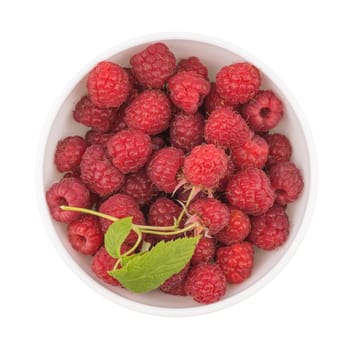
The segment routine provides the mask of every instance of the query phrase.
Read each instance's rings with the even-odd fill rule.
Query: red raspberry
[[[202,263],[191,267],[187,275],[184,285],[184,289],[187,294],[192,296],[195,301],[206,304],[212,303],[218,301],[225,294],[226,290],[226,279],[224,274],[217,264]]]
[[[260,72],[256,67],[246,62],[242,62],[229,65],[222,68],[216,75],[217,93],[228,102],[234,104],[242,104],[248,102],[258,91],[261,81]]]
[[[101,247],[98,251],[93,257],[91,266],[92,270],[96,275],[99,279],[101,279],[106,283],[114,286],[118,286],[121,284],[117,280],[108,274],[108,270],[109,271],[113,270],[114,266],[116,263],[117,259],[114,258],[109,255],[104,247]]]
[[[293,202],[298,198],[303,189],[304,185],[302,176],[300,170],[296,167],[294,163],[290,162],[279,162],[274,165],[270,167],[269,172],[270,179],[272,187],[275,189],[276,195],[276,203],[283,205]]]
[[[207,113],[209,114],[213,112],[216,108],[219,108],[228,107],[234,110],[238,107],[238,106],[239,105],[230,103],[223,99],[217,92],[217,90],[216,83],[211,83],[211,86],[210,91],[205,100],[204,105]]]
[[[170,103],[166,95],[161,90],[146,90],[136,97],[125,110],[125,121],[130,128],[136,129],[150,135],[158,134],[166,130],[169,126],[170,120],[171,118]]]
[[[79,180],[73,177],[63,178],[58,182],[52,185],[50,189],[46,193],[46,200],[51,214],[53,218],[57,221],[65,223],[69,223],[75,220],[81,216],[81,214],[77,212],[67,211],[60,209],[60,205],[65,205],[85,208],[89,206],[90,202],[90,195],[89,191],[83,183]]]
[[[198,199],[191,203],[189,207],[189,210],[191,214],[199,216],[202,224],[207,228],[210,235],[214,235],[220,231],[229,224],[229,218],[230,214],[227,206],[216,199],[212,198],[205,198],[203,199]]]
[[[71,244],[73,248],[83,254],[92,255],[96,253],[103,243],[103,235],[98,218],[94,216],[90,215],[82,215],[82,216],[68,225],[68,237]]]
[[[116,108],[122,105],[127,99],[130,89],[130,84],[128,75],[120,65],[110,62],[104,61],[97,64],[91,71],[88,76],[87,87],[89,96],[93,104],[101,108]]]
[[[279,122],[282,118],[283,114],[283,106],[281,102],[275,95],[272,91],[259,91],[254,98],[242,107],[242,113],[244,117],[251,128],[253,130],[257,132],[262,132],[267,131],[275,127]]]
[[[184,289],[184,282],[183,282],[179,284],[174,286],[166,291],[162,291],[168,294],[174,295],[177,296],[186,296],[186,293]]]
[[[99,145],[106,146],[106,145],[109,140],[114,134],[112,133],[103,133],[91,130],[90,130],[86,133],[85,138],[85,139],[88,145],[94,145],[98,144]]]
[[[231,158],[235,165],[240,169],[251,167],[263,168],[266,162],[268,157],[269,149],[267,142],[261,137],[257,135],[255,135],[244,144],[241,147],[232,149]]]
[[[177,73],[169,79],[168,84],[170,98],[175,105],[182,110],[187,113],[193,114],[193,113],[197,112],[198,108],[202,103],[205,96],[209,93],[210,87],[210,83],[201,76],[196,73],[192,71],[189,72],[183,71]]]
[[[206,122],[204,131],[204,135],[206,142],[214,144],[226,148],[233,148],[242,146],[246,142],[247,142],[251,134],[251,133],[246,123],[239,113],[230,109],[231,108],[225,107],[227,108],[219,108],[213,111],[210,115]]]
[[[162,148],[164,147],[165,143],[164,139],[160,136],[155,136],[151,138],[152,147],[153,153],[158,151]]]
[[[58,171],[63,172],[72,171],[76,169],[79,165],[83,154],[87,146],[86,141],[82,137],[78,136],[70,136],[58,141],[56,148],[54,159],[56,167],[57,167]]]
[[[122,130],[116,134],[108,141],[107,145],[108,153],[111,158],[113,163],[122,173],[137,172],[146,164],[152,152],[152,147],[151,140],[149,136],[137,130]]]
[[[107,157],[104,146],[96,144],[88,147],[83,156],[80,165],[82,181],[86,184],[91,191],[101,196],[107,196],[120,189],[124,183],[125,177],[118,169],[113,166],[111,162]]]
[[[227,247],[222,247],[217,250],[216,257],[217,264],[218,264],[224,273],[228,282],[231,283],[240,283],[251,275],[253,264],[254,252],[252,244],[248,242],[244,242],[242,243],[237,243]]]
[[[247,239],[259,248],[266,250],[272,250],[281,245],[287,240],[289,233],[289,222],[288,217],[283,207],[276,204],[265,213],[265,214],[251,218],[251,222],[252,228],[250,233]]]
[[[196,247],[193,255],[190,261],[191,265],[195,265],[212,261],[214,259],[216,250],[216,244],[215,239],[208,237],[203,236],[199,241]]]
[[[148,46],[142,51],[132,56],[130,62],[133,73],[139,82],[146,87],[151,88],[161,88],[165,84],[168,79],[176,70],[176,59],[174,55],[164,43],[155,43]]]
[[[180,60],[177,67],[178,71],[193,71],[200,75],[207,80],[208,80],[208,70],[206,66],[202,63],[198,57],[192,56],[185,59]]]
[[[180,202],[186,203],[189,197],[190,193],[192,189],[190,186],[188,189],[186,185],[185,187],[187,188],[182,188],[176,192],[176,196],[177,200],[182,201]],[[194,197],[197,199],[203,198],[207,198],[209,196],[204,192],[206,191],[201,191]]]
[[[123,104],[118,110],[116,114],[114,119],[112,121],[111,132],[116,133],[122,130],[127,128],[127,125],[125,121],[125,109],[127,108],[126,104]]]
[[[155,153],[147,168],[148,175],[151,180],[157,187],[161,191],[165,192],[170,193],[174,191],[177,185],[177,181],[176,176],[183,163],[183,151],[179,149],[172,147],[168,147],[162,149]]]
[[[226,192],[226,196],[231,205],[240,209],[250,215],[260,215],[267,211],[272,206],[275,199],[275,194],[273,190],[269,179],[263,170],[255,168],[248,168],[238,172],[232,177],[227,186]]]
[[[286,136],[281,134],[276,133],[274,134],[264,136],[265,139],[269,146],[269,150],[268,159],[266,165],[270,166],[278,162],[289,161],[291,157],[292,153],[292,147],[289,140]]]
[[[142,89],[142,87],[140,83],[135,76],[131,68],[127,67],[124,67],[124,69],[126,72],[128,76],[130,84],[133,90],[134,89],[138,90]]]
[[[224,177],[220,180],[216,190],[219,192],[224,192],[226,189],[228,182],[232,177],[234,174],[235,169],[234,164],[230,158],[229,157],[228,162],[227,171]]]
[[[192,114],[194,115],[181,113],[175,116],[170,126],[170,139],[171,143],[174,147],[181,148],[185,152],[189,152],[193,147],[198,145],[202,143],[203,139],[204,125],[204,119],[200,113]]]
[[[248,235],[250,231],[251,227],[250,220],[248,216],[240,210],[232,208],[230,210],[229,224],[225,228],[216,235],[216,239],[226,245],[230,245],[244,240]]]
[[[185,279],[190,266],[190,265],[188,262],[184,267],[183,269],[182,269],[177,273],[172,276],[168,279],[159,287],[162,291],[167,293],[170,291],[174,290],[175,287],[177,287],[183,283]]]
[[[205,145],[199,145],[193,148],[190,154],[185,158],[183,171],[186,178],[191,184],[206,187],[204,188],[210,189],[214,188],[218,185],[220,180],[226,175],[227,171],[228,158],[223,150],[215,147],[214,145]]]

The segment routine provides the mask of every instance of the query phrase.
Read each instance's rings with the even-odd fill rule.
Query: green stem
[[[136,233],[138,237],[136,242],[132,248],[131,248],[124,254],[122,255],[129,255],[134,252],[141,242],[142,238],[142,232],[136,227],[135,226],[137,225],[132,225],[132,228]]]
[[[185,227],[182,229],[174,231],[167,232],[163,232],[148,230],[142,230],[143,233],[148,233],[158,235],[165,235],[163,234],[170,235],[176,235],[184,232],[189,231],[193,229],[197,226],[198,226],[198,223],[194,223],[190,225]]]
[[[60,209],[69,211],[85,213],[86,214],[94,215],[100,217],[114,222],[119,220],[118,218],[99,212],[85,208],[76,207],[70,206],[66,206],[62,205],[61,207],[60,205]]]
[[[157,226],[140,225],[134,225],[138,228],[142,230],[149,230],[166,231],[171,231],[175,229],[176,229],[176,227],[175,225],[171,226],[163,226],[155,227]]]
[[[176,221],[176,225],[177,227],[180,223],[183,217],[186,212],[189,205],[193,198],[193,195],[196,190],[196,188],[194,185],[191,190],[185,205]]]

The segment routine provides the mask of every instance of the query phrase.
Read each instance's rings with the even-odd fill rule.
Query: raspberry
[[[228,162],[227,171],[224,177],[220,180],[216,190],[219,192],[224,192],[226,189],[228,181],[231,179],[234,174],[235,169],[234,164],[230,158],[229,157]]]
[[[127,67],[124,67],[124,69],[126,72],[128,76],[130,84],[133,90],[134,89],[138,90],[142,89],[142,85],[141,87],[140,83],[135,76],[131,68]]]
[[[73,171],[79,166],[82,156],[87,146],[86,141],[82,137],[78,136],[70,136],[58,141],[56,148],[54,159],[57,170],[61,172]]]
[[[198,145],[202,143],[203,139],[204,125],[204,121],[202,116],[200,113],[192,114],[194,115],[181,113],[175,116],[170,126],[170,139],[171,143],[174,147],[181,148],[185,152],[189,152],[193,147]]]
[[[282,118],[283,114],[283,106],[281,102],[275,95],[272,91],[259,91],[254,98],[242,107],[242,113],[244,117],[247,121],[252,130],[259,132],[267,131],[275,127]]]
[[[228,102],[221,97],[217,92],[217,90],[216,83],[211,83],[211,86],[210,91],[205,100],[204,105],[207,113],[209,114],[215,110],[217,108],[229,107],[233,110],[235,110],[238,106],[237,104],[233,104]]]
[[[213,111],[210,115],[206,122],[204,132],[204,136],[207,143],[211,143],[225,148],[233,148],[242,146],[249,138],[251,133],[246,123],[239,113],[230,109],[231,108],[225,107],[227,108],[219,108]]]
[[[216,79],[217,91],[220,96],[228,102],[234,104],[242,104],[248,102],[258,91],[261,81],[260,72],[256,67],[246,62],[240,62],[223,67],[216,75]]]
[[[196,73],[192,71],[188,72],[184,71],[180,71],[170,78],[168,82],[168,86],[170,98],[175,105],[182,110],[187,113],[193,114],[193,113],[197,112],[198,108],[202,103],[205,96],[209,93],[210,87],[210,83],[201,76]]]
[[[101,196],[106,196],[114,192],[119,190],[125,181],[125,177],[118,169],[113,166],[111,162],[107,157],[106,153],[102,145],[96,145],[88,146],[83,156],[80,165],[82,181],[86,184],[91,191]]]
[[[53,218],[57,221],[65,223],[69,223],[75,220],[81,216],[81,214],[77,212],[69,211],[65,211],[59,208],[62,205],[66,205],[70,206],[83,207],[85,208],[89,206],[90,202],[90,195],[89,191],[83,183],[79,180],[73,177],[63,178],[58,182],[52,185],[50,189],[46,193],[46,200],[51,214]]]
[[[216,235],[216,239],[226,245],[230,245],[242,241],[246,238],[250,231],[251,227],[250,220],[248,216],[240,210],[232,208],[230,210],[229,224],[225,228]]]
[[[108,153],[115,167],[117,167],[122,173],[137,172],[146,164],[152,152],[152,147],[151,140],[149,136],[137,130],[122,130],[116,134],[108,141],[107,145]]]
[[[177,296],[186,296],[186,293],[184,289],[184,282],[181,283],[176,285],[170,288],[165,291],[161,289],[165,293]]]
[[[131,128],[139,130],[147,134],[152,135],[158,134],[166,130],[169,126],[170,120],[171,118],[170,103],[166,95],[161,90],[146,90],[136,97],[125,110],[125,123]]]
[[[177,67],[178,71],[193,71],[200,75],[207,80],[208,80],[208,70],[206,66],[202,63],[198,57],[192,56],[185,59],[180,60]]]
[[[298,198],[303,189],[304,185],[302,176],[300,170],[296,167],[294,163],[290,162],[279,162],[274,165],[270,167],[269,172],[270,179],[272,187],[275,189],[276,195],[276,203],[283,205],[293,202]]]
[[[254,251],[251,243],[247,242],[237,243],[227,247],[222,247],[217,250],[216,257],[216,261],[224,273],[228,282],[238,284],[236,283],[240,283],[251,275],[253,264]]]
[[[88,76],[87,87],[89,96],[93,104],[100,108],[116,108],[122,105],[127,99],[130,89],[130,85],[127,73],[126,73],[122,67],[117,64],[105,61],[104,61],[97,64],[91,71]]]
[[[247,168],[236,173],[229,182],[226,189],[226,196],[231,205],[240,209],[250,215],[260,215],[267,211],[272,206],[275,199],[275,194],[273,190],[269,179],[264,171],[256,168]]]
[[[68,237],[71,244],[73,248],[83,254],[92,255],[96,253],[103,243],[103,235],[98,218],[94,216],[90,215],[82,215],[82,216],[68,225]]]
[[[264,137],[269,147],[269,151],[268,158],[266,165],[270,166],[278,162],[289,161],[291,157],[292,153],[292,147],[287,137],[281,134],[275,133],[276,134],[267,135]]]
[[[164,43],[154,43],[145,48],[144,50],[132,56],[130,62],[133,73],[139,82],[146,87],[151,88],[161,88],[165,84],[168,79],[176,70],[176,59],[174,55]]]
[[[162,149],[155,153],[147,168],[148,175],[151,180],[157,187],[161,191],[165,192],[170,193],[174,191],[177,185],[177,181],[176,176],[183,163],[183,151],[179,149],[172,147],[168,147]]]
[[[109,140],[114,134],[112,133],[104,133],[91,130],[89,130],[85,135],[85,139],[88,145],[94,145],[98,144],[99,145],[106,146],[106,145]]]
[[[193,255],[191,259],[191,265],[196,265],[198,264],[212,261],[215,257],[216,245],[215,239],[203,236],[199,241],[196,247]]]
[[[191,267],[187,275],[184,285],[184,289],[187,294],[192,296],[195,301],[206,304],[212,303],[218,301],[225,294],[226,290],[226,279],[224,274],[217,264],[202,263]]]
[[[269,149],[267,142],[261,137],[257,135],[255,135],[244,144],[241,147],[232,149],[231,158],[236,166],[240,169],[251,167],[263,168],[266,162],[268,157]]]
[[[73,112],[73,116],[74,120],[86,126],[91,127],[94,131],[105,132],[111,129],[112,121],[117,113],[115,109],[103,109],[96,106],[92,103],[88,96],[85,96],[77,103]]]
[[[212,198],[205,198],[203,199],[198,199],[191,203],[189,207],[189,210],[191,214],[199,216],[202,224],[207,228],[210,235],[214,235],[220,231],[229,224],[229,218],[230,214],[227,206],[216,199]]]
[[[186,178],[191,184],[206,187],[204,188],[210,189],[214,188],[218,185],[220,180],[226,175],[227,171],[228,158],[223,150],[215,147],[214,145],[204,145],[206,144],[194,147],[189,155],[185,158],[183,171]]]
[[[123,104],[118,110],[113,120],[112,121],[111,132],[116,133],[122,130],[127,128],[127,125],[125,121],[125,109],[127,108],[126,104]]]
[[[184,203],[187,202],[188,198],[192,189],[190,186],[187,190],[187,186],[186,185],[184,189],[183,186],[180,191],[179,189],[176,193],[176,199]],[[195,195],[195,198],[198,199],[203,198],[207,198],[207,194],[203,191],[200,191],[199,193]]]
[[[160,149],[164,147],[165,143],[164,139],[160,136],[155,136],[151,138],[152,147],[152,151],[155,152],[159,151]]]
[[[287,240],[289,233],[289,222],[288,217],[283,207],[276,204],[265,213],[265,214],[251,218],[251,222],[252,228],[250,233],[248,237],[248,240],[258,247],[265,250],[272,250],[281,245]]]
[[[182,269],[177,273],[172,276],[168,279],[159,287],[162,291],[167,293],[170,291],[174,290],[175,287],[177,287],[182,284],[185,279],[190,266],[190,265],[188,262],[183,269]]]

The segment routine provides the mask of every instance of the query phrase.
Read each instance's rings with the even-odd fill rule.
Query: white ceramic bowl
[[[261,288],[276,275],[291,258],[302,239],[309,224],[314,205],[317,183],[316,158],[311,135],[304,116],[290,92],[275,74],[256,58],[234,45],[215,39],[187,33],[163,33],[132,40],[111,49],[91,62],[71,81],[62,94],[48,117],[47,123],[44,129],[39,149],[37,183],[40,209],[49,235],[61,256],[73,271],[88,285],[111,300],[126,307],[146,313],[173,316],[183,316],[203,314],[225,308],[246,298]],[[90,257],[83,256],[72,249],[67,238],[65,225],[52,221],[45,200],[45,192],[61,175],[56,171],[53,161],[56,144],[59,139],[74,134],[84,135],[87,129],[72,120],[72,112],[74,105],[86,92],[86,82],[87,74],[95,64],[102,60],[109,60],[125,66],[129,66],[129,58],[149,44],[161,40],[168,45],[178,59],[194,55],[198,56],[209,68],[210,76],[213,80],[219,68],[237,61],[249,61],[260,69],[263,79],[263,89],[273,89],[283,101],[285,109],[284,117],[276,130],[284,133],[290,138],[293,148],[293,160],[301,170],[304,177],[305,187],[299,200],[288,207],[288,213],[291,225],[289,238],[283,246],[271,252],[258,251],[255,258],[255,265],[251,277],[239,285],[231,285],[221,301],[208,305],[197,304],[189,297],[175,297],[156,291],[145,294],[136,294],[121,288],[108,286],[96,279],[90,269]]]

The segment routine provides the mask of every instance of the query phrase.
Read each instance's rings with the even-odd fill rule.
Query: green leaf
[[[135,255],[125,260],[122,268],[117,270],[109,271],[108,274],[115,278],[126,288],[137,293],[144,293],[157,288],[166,280],[179,271],[189,262],[194,252],[197,243],[201,236],[194,237],[186,237],[166,242],[162,241],[153,247],[150,251]]]
[[[121,251],[120,251],[122,243],[124,242],[126,238],[129,234],[131,230],[132,224],[132,217],[127,217],[118,220],[110,225],[104,237],[105,247],[109,255],[115,258],[121,258]]]

